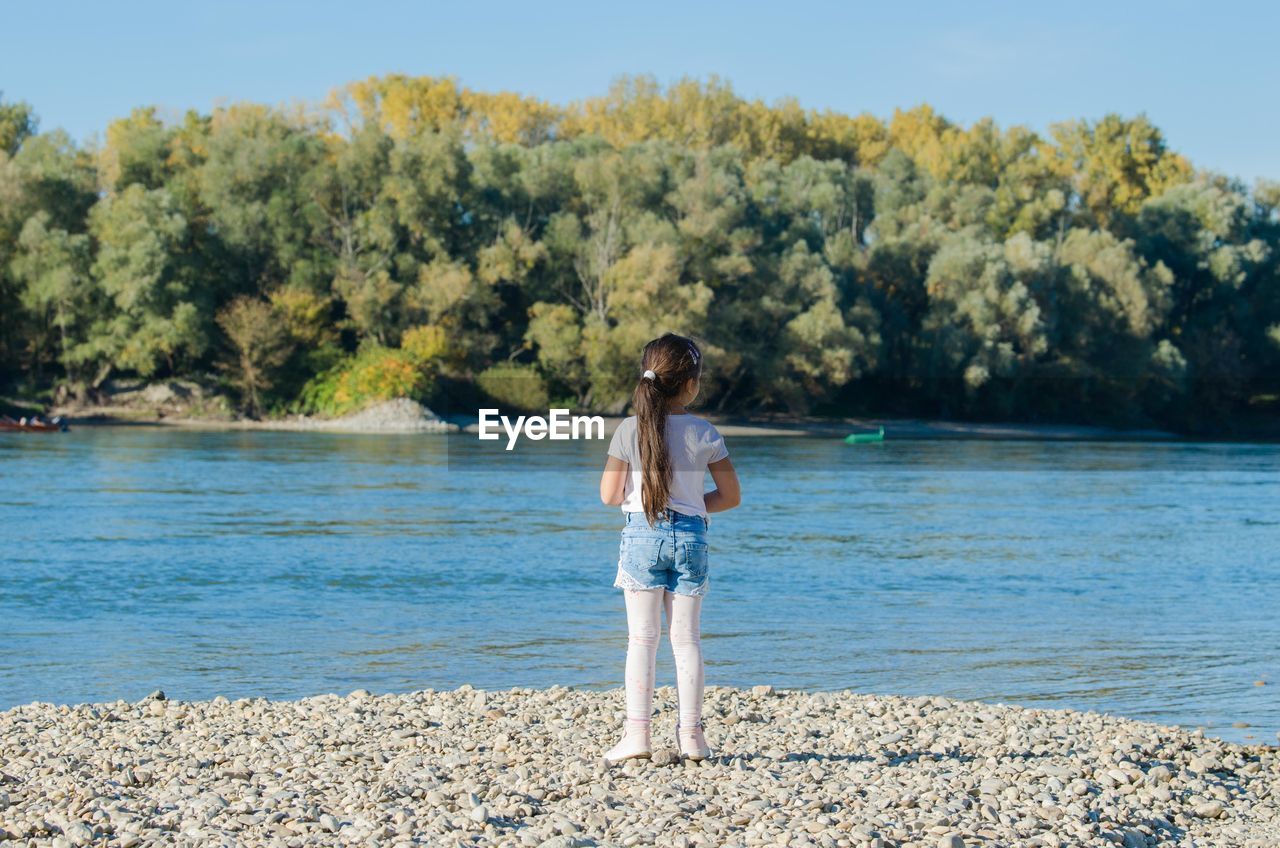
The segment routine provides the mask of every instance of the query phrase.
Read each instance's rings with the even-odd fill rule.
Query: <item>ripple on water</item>
[[[470,436],[380,438],[337,434],[188,432],[131,428],[82,428],[53,440],[0,440],[0,493],[7,558],[0,575],[0,704],[139,698],[161,685],[176,697],[256,695],[295,697],[333,689],[620,684],[626,636],[621,597],[612,587],[620,516],[597,503],[598,444],[545,444],[524,460],[480,453]],[[1097,710],[1192,726],[1229,738],[1276,739],[1280,706],[1256,681],[1280,678],[1280,618],[1273,607],[1280,579],[1271,551],[1280,550],[1280,446],[1225,444],[887,442],[870,450],[851,450],[836,440],[730,438],[747,505],[712,521],[712,585],[702,622],[709,681],[973,698]],[[669,651],[663,647],[659,675],[671,676]]]

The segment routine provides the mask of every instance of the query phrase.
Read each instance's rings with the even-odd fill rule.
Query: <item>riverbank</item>
[[[253,430],[301,432],[313,431],[324,432],[401,434],[410,433],[442,433],[457,432],[460,428],[458,424],[445,420],[423,405],[405,397],[376,404],[346,416],[327,418],[317,416],[293,415],[278,418],[256,419],[232,417],[209,417],[180,413],[160,414],[127,407],[110,407],[86,409],[62,409],[56,410],[73,426],[159,426],[218,431]]]
[[[921,440],[1060,441],[1120,441],[1143,442],[1173,441],[1186,438],[1175,433],[1156,429],[1130,429],[1077,425],[960,422],[911,419],[855,418],[828,420],[777,417],[763,419],[705,414],[725,436],[842,438],[852,432],[874,432],[884,426],[886,438]],[[319,431],[356,433],[477,432],[475,416],[438,416],[427,408],[405,398],[378,404],[347,417],[329,418],[297,415],[274,419],[214,418],[176,414],[158,415],[135,409],[109,408],[91,410],[57,409],[74,426],[163,426],[208,430]],[[611,434],[623,418],[604,417],[606,435]]]
[[[598,761],[620,727],[624,693],[564,689],[480,691],[464,686],[456,691],[316,696],[299,700],[167,701],[159,693],[141,702],[69,706],[34,703],[0,713],[0,825],[9,838],[59,846],[105,844],[374,845],[442,844],[445,836],[477,845],[1022,846],[1277,845],[1280,833],[1280,748],[1209,740],[1198,733],[1091,712],[1034,709],[944,699],[708,687],[705,720],[715,755],[700,765],[679,761],[671,747],[675,694],[668,686],[657,691],[654,758],[607,769]]]
[[[414,401],[404,398],[379,403],[350,415],[334,418],[300,415],[253,419],[237,416],[226,397],[197,382],[172,380],[148,384],[137,381],[109,385],[104,404],[89,406],[64,406],[48,409],[47,415],[60,415],[74,426],[109,426],[132,425],[169,426],[209,430],[321,431],[358,433],[473,432],[478,428],[475,414],[439,415]],[[949,439],[1052,441],[1168,441],[1187,438],[1171,431],[1065,424],[1036,424],[1001,422],[971,422],[893,418],[816,418],[779,415],[727,416],[699,410],[727,436],[805,436],[842,438],[852,432],[875,432],[883,425],[887,438],[932,440]],[[622,417],[605,417],[607,435],[613,431]]]

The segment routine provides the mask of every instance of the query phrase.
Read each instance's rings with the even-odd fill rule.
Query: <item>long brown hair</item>
[[[672,475],[671,461],[666,442],[666,426],[670,402],[683,391],[689,380],[700,376],[702,367],[702,353],[692,339],[669,333],[649,342],[644,349],[641,366],[642,374],[633,395],[633,406],[637,420],[637,439],[642,470],[642,502],[647,519],[652,526],[663,516],[669,498]]]

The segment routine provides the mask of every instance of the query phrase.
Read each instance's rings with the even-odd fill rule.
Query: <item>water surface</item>
[[[81,427],[63,435],[0,434],[0,708],[31,701],[78,702],[141,698],[156,687],[183,699],[457,687],[620,686],[625,645],[624,605],[612,583],[621,517],[596,499],[602,443],[544,443],[513,456],[469,436],[388,436]],[[1280,719],[1280,445],[892,441],[853,447],[828,439],[736,438],[727,440],[744,482],[745,507],[712,520],[712,585],[703,620],[708,683],[955,696],[1026,705],[1089,709],[1193,727],[1226,739],[1275,743]],[[659,654],[659,684],[673,682],[669,645]]]

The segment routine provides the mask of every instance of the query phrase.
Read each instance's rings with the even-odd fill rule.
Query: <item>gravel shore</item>
[[[0,836],[28,845],[538,845],[925,846],[1272,846],[1280,844],[1280,748],[1222,742],[1183,730],[1091,712],[1034,709],[940,698],[778,691],[762,685],[749,690],[708,687],[705,724],[716,755],[700,764],[679,761],[673,749],[674,690],[658,689],[653,759],[605,769],[599,759],[619,731],[624,703],[622,690],[460,690],[375,696],[363,691],[296,700],[168,701],[159,692],[144,701],[71,706],[36,703],[0,712]]]
[[[443,420],[429,409],[414,401],[404,397],[375,404],[352,414],[338,418],[327,418],[300,416],[245,423],[241,423],[241,429],[287,430],[294,431],[323,431],[357,433],[441,433],[458,431],[458,426]]]

